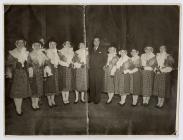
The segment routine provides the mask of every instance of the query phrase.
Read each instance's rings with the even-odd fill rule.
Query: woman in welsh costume
[[[112,72],[114,74],[115,78],[114,76],[115,88],[115,93],[120,95],[121,96],[121,100],[118,104],[122,106],[125,105],[126,101],[127,94],[128,96],[130,92],[130,77],[129,73],[130,59],[127,55],[127,51],[126,50],[122,50],[120,51],[119,52],[119,53],[121,56],[116,64],[116,65],[117,66],[113,67]]]
[[[172,56],[166,52],[166,46],[162,45],[164,46],[160,46],[160,53],[156,53],[158,54],[156,56],[157,64],[154,71],[155,71],[155,77],[154,82],[153,95],[157,96],[158,98],[158,102],[156,106],[158,108],[162,108],[164,104],[165,98],[168,98],[170,95],[171,90],[171,86],[170,79],[171,81],[170,73],[173,69],[174,60]]]
[[[72,70],[73,64],[72,60],[74,56],[74,54],[73,47],[72,47],[70,42],[68,41],[67,41],[63,43],[63,48],[60,50],[59,51],[60,63],[61,67],[59,67],[59,72],[63,73],[62,74],[58,74],[62,76],[61,81],[62,85],[60,83],[59,86],[62,86],[62,95],[63,100],[64,104],[68,104],[70,103],[69,100],[69,90],[70,92],[73,88],[72,81]]]
[[[31,96],[31,91],[28,76],[28,72],[27,61],[29,52],[26,50],[25,45],[26,47],[26,42],[22,39],[15,41],[16,48],[10,51],[9,50],[9,55],[6,63],[7,69],[6,73],[8,78],[11,78],[12,80],[12,84],[11,88],[10,97],[13,98],[15,104],[16,110],[17,115],[22,115],[22,103],[23,99]]]
[[[108,54],[107,61],[106,65],[103,67],[104,73],[104,93],[105,91],[108,95],[108,99],[106,103],[108,104],[111,103],[112,99],[114,95],[115,90],[114,83],[114,77],[112,73],[111,72],[111,71],[116,64],[118,60],[118,57],[116,53],[116,48],[112,46],[108,49]]]
[[[73,59],[74,63],[75,73],[75,83],[74,81],[75,89],[75,102],[73,103],[78,103],[79,99],[79,92],[81,92],[81,102],[85,103],[85,93],[87,93],[88,87],[88,47],[87,49],[84,43],[79,43],[79,48],[76,52],[75,50],[75,55]]]
[[[141,55],[141,62],[143,70],[142,71],[142,91],[143,101],[143,105],[148,105],[149,103],[150,98],[152,94],[153,87],[154,73],[153,71],[156,63],[156,59],[154,54],[153,52],[153,48],[148,46],[149,47],[145,47],[144,52],[145,50],[145,53]]]
[[[32,45],[32,49],[33,49],[30,53],[28,58],[29,74],[29,78],[32,94],[31,98],[32,100],[32,108],[35,110],[39,109],[39,99],[43,94],[43,86],[44,66],[47,59],[47,58],[43,51],[42,46],[40,42],[34,42]]]
[[[46,54],[48,58],[48,61],[46,63],[46,67],[44,69],[44,76],[46,79],[44,83],[44,85],[45,95],[47,96],[49,107],[51,107],[56,106],[55,99],[55,95],[57,95],[59,91],[58,88],[58,66],[60,61],[57,51],[57,47],[56,49],[57,44],[56,42],[51,40],[50,42],[49,40],[49,47],[46,51]]]
[[[131,58],[130,73],[130,92],[132,95],[132,100],[133,98],[132,105],[132,106],[136,106],[137,104],[138,99],[139,95],[141,95],[142,90],[141,88],[142,84],[141,80],[142,82],[141,78],[142,80],[141,71],[141,60],[139,54],[138,56],[139,52],[139,51],[135,49],[132,49],[131,52],[132,57]]]

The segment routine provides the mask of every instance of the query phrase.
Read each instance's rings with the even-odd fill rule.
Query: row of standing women
[[[110,47],[109,50],[107,63],[104,67],[105,74],[104,91],[108,93],[108,99],[107,103],[111,103],[114,94],[118,94],[122,97],[119,103],[121,106],[125,105],[127,95],[132,94],[132,107],[137,105],[139,95],[143,96],[143,105],[148,106],[151,95],[154,95],[158,97],[158,102],[156,106],[158,108],[163,107],[165,98],[170,96],[171,86],[171,82],[170,73],[173,69],[173,65],[174,61],[173,57],[169,54],[168,54],[166,50],[166,46],[162,45],[164,46],[160,46],[160,53],[154,54],[152,47],[145,47],[145,53],[140,56],[138,50],[134,49],[131,50],[131,57],[128,56],[126,50],[119,50],[120,59],[116,54],[116,50],[114,47]]]
[[[11,87],[10,96],[14,101],[16,109],[16,112],[18,115],[22,115],[22,104],[23,98],[31,97],[32,103],[32,107],[35,111],[39,109],[39,101],[44,92],[45,96],[47,96],[48,102],[49,107],[53,107],[56,106],[55,99],[55,95],[62,94],[64,104],[69,104],[69,91],[75,89],[76,96],[75,103],[77,103],[79,99],[79,92],[81,92],[81,101],[85,103],[85,94],[88,88],[87,62],[88,51],[83,42],[79,44],[79,49],[74,52],[69,41],[67,41],[63,44],[63,48],[60,50],[56,50],[57,43],[54,41],[49,41],[49,48],[45,50],[42,48],[42,44],[39,41],[32,44],[32,51],[28,52],[26,49],[26,42],[21,39],[15,42],[16,48],[10,51],[8,58],[6,62],[6,76],[12,79],[12,83]]]
[[[15,105],[17,114],[22,116],[22,104],[23,98],[31,97],[32,107],[35,111],[39,109],[39,99],[44,94],[47,96],[49,108],[56,106],[55,100],[55,96],[61,93],[64,104],[69,104],[69,92],[74,89],[75,93],[75,103],[79,102],[79,93],[81,93],[81,101],[85,103],[85,95],[88,89],[88,73],[89,65],[88,67],[89,55],[88,50],[83,42],[79,44],[79,49],[75,53],[69,41],[64,42],[62,50],[57,50],[57,43],[54,41],[49,41],[49,48],[45,50],[42,48],[42,44],[38,41],[32,44],[32,51],[28,52],[26,49],[26,41],[20,39],[15,42],[16,48],[10,51],[6,64],[6,76],[12,79],[12,83],[10,97],[13,98]],[[139,57],[137,50],[133,49],[131,52],[132,57],[127,56],[127,50],[120,50],[119,53],[120,57],[118,57],[115,46],[111,46],[108,50],[108,54],[106,58],[106,64],[103,68],[105,74],[104,78],[103,89],[104,92],[108,93],[108,98],[107,103],[111,103],[114,94],[119,94],[121,97],[120,105],[124,105],[127,95],[132,94],[133,100],[132,105],[136,106],[139,95],[143,95],[143,104],[146,105],[149,103],[150,96],[154,95],[158,96],[158,102],[157,107],[162,107],[164,103],[164,100],[168,93],[170,86],[170,72],[172,71],[173,59],[166,51],[166,46],[160,46],[160,53],[154,55],[152,47],[145,47],[145,53]]]

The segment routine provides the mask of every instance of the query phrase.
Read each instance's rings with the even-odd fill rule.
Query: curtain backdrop
[[[46,39],[53,38],[57,40],[59,44],[58,48],[60,48],[62,43],[66,40],[70,40],[73,44],[75,50],[79,42],[83,41],[84,35],[83,33],[84,31],[83,17],[85,13],[87,47],[91,48],[92,44],[92,40],[94,36],[100,36],[102,40],[102,46],[107,47],[111,44],[115,44],[119,51],[121,48],[129,50],[133,48],[137,48],[142,54],[143,49],[146,45],[150,45],[154,47],[157,53],[159,46],[163,44],[167,45],[170,53],[173,54],[177,61],[179,41],[179,6],[149,6],[145,5],[141,6],[130,5],[126,6],[115,6],[117,5],[109,6],[99,6],[93,5],[82,7],[84,6],[75,5],[65,6],[67,5],[57,6],[59,5],[45,6],[41,5],[37,6],[33,5],[24,5],[19,6],[15,5],[10,6],[6,5],[5,8],[5,53],[6,55],[8,50],[14,48],[14,42],[16,38],[23,37],[29,42],[40,39],[42,37]],[[28,47],[30,48],[30,44]]]

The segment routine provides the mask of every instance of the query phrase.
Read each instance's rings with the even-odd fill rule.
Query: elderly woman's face
[[[86,48],[84,43],[80,43],[79,45],[79,49],[83,49]]]
[[[41,49],[41,44],[39,43],[33,43],[33,47],[32,45],[33,50],[37,50]]]
[[[112,47],[108,49],[108,52],[111,53],[116,53],[116,49]]]
[[[25,47],[25,41],[23,40],[17,40],[16,43],[16,47],[19,49],[21,49]]]
[[[122,56],[122,57],[126,55],[126,51],[123,50],[118,53]]]
[[[131,53],[132,56],[134,56],[138,55],[138,51],[134,50],[132,50]]]
[[[66,47],[71,47],[71,45],[70,41],[66,41],[65,44]]]
[[[160,49],[159,49],[161,53],[166,51],[166,47],[164,46],[160,46]]]
[[[99,38],[95,38],[93,42],[94,46],[99,46],[100,42],[100,39]]]
[[[145,53],[149,53],[153,52],[152,48],[148,47],[145,49]]]
[[[56,49],[57,43],[55,42],[50,42],[49,44],[49,48],[52,49]]]
[[[41,43],[45,44],[45,41],[42,37],[40,40]]]

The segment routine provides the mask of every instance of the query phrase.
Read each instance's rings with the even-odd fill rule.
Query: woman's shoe
[[[52,107],[57,107],[57,104],[53,104]]]
[[[78,100],[76,100],[75,99],[74,104],[77,104],[78,102]]]
[[[131,104],[132,107],[136,107],[138,105],[136,104]]]
[[[111,104],[112,103],[112,99],[111,101],[107,101],[106,104]]]
[[[83,103],[86,103],[86,101],[81,99],[82,104]]]
[[[23,112],[19,113],[16,111],[17,116],[22,116],[23,114]]]
[[[118,104],[118,106],[119,104],[122,108],[126,103],[121,104],[119,101]]]
[[[156,105],[155,107],[158,109],[162,109],[163,107],[164,106],[160,106]]]
[[[48,103],[49,108],[52,108],[53,106],[54,105],[49,105]]]
[[[32,107],[33,112],[34,111],[37,111],[39,109],[37,108]]]

